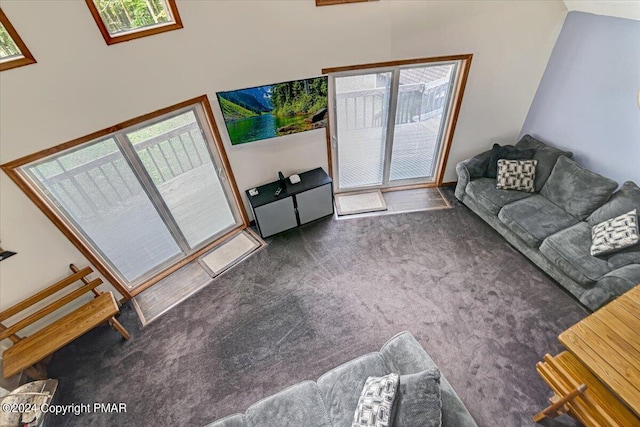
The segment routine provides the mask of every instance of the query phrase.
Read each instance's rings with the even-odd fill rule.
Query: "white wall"
[[[491,139],[516,139],[567,11],[562,1],[409,1],[393,0],[316,8],[314,0],[280,1],[215,1],[177,0],[184,29],[107,47],[83,1],[55,1],[3,0],[2,7],[39,63],[0,73],[0,159],[2,163],[67,141],[166,106],[206,93],[213,105],[217,121],[223,123],[214,92],[315,76],[325,67],[439,55],[473,53],[474,58],[444,181],[455,181],[455,163],[489,147]],[[70,261],[82,266],[88,262],[5,175],[0,173],[0,237],[3,247],[19,254],[0,263],[0,308],[6,308],[66,274]],[[278,169],[288,174],[327,164],[324,129],[231,148],[223,127],[224,141],[240,191],[275,179]]]

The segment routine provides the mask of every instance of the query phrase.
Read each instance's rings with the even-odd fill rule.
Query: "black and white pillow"
[[[498,167],[496,189],[515,190],[529,192],[535,192],[534,184],[537,160],[516,160],[498,159]]]
[[[627,213],[598,224],[592,228],[592,245],[590,251],[592,256],[602,255],[610,253],[638,244],[640,241],[638,223],[637,210],[634,210]]]
[[[399,374],[392,373],[382,377],[369,377],[365,383],[358,402],[355,412],[352,427],[372,426],[373,427],[392,427],[393,416],[392,412],[399,382]]]

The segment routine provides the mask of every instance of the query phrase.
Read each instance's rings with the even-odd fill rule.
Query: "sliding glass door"
[[[346,188],[381,185],[384,180],[385,155],[387,146],[387,138],[390,98],[391,72],[384,72],[340,77],[334,79],[335,92],[335,131],[339,138],[340,143],[336,146],[339,167],[340,187]]]
[[[229,202],[218,174],[221,168],[216,166],[204,140],[194,111],[188,111],[171,118],[125,134],[126,138],[125,150],[132,146],[143,169],[144,176],[152,183],[150,195],[160,204],[166,208],[176,226],[176,235],[186,248],[192,249],[209,240],[214,236],[235,226],[236,222]]]
[[[380,188],[434,182],[441,155],[447,122],[450,117],[451,98],[455,90],[459,65],[458,60],[418,66],[412,65],[340,72],[332,74],[333,96],[333,109],[332,146],[335,160],[334,171],[338,190],[353,190],[365,188]]]
[[[119,148],[115,138],[110,137],[43,160],[25,167],[25,171],[29,176],[65,216],[117,270],[128,282],[133,283],[148,272],[180,255],[181,251],[158,211],[151,201]]]
[[[128,127],[22,166],[19,170],[41,193],[74,231],[105,261],[128,288],[133,289],[145,280],[188,256],[242,224],[242,217],[231,185],[224,172],[223,161],[206,123],[206,117],[201,104],[194,104]]]

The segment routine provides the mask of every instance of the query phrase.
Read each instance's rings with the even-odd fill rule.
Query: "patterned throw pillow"
[[[399,375],[393,373],[382,377],[369,377],[365,383],[358,402],[355,412],[352,427],[372,426],[375,427],[392,427],[392,411],[399,382]]]
[[[592,245],[590,251],[592,256],[602,255],[610,253],[635,245],[640,241],[638,223],[637,210],[632,211],[598,224],[592,228]]]
[[[529,192],[534,192],[535,174],[536,170],[537,160],[513,160],[499,159],[498,164],[497,182],[496,186],[498,189],[515,190]]]

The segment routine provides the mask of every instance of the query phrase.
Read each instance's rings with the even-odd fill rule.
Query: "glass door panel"
[[[228,200],[218,172],[221,168],[216,166],[213,161],[194,109],[168,118],[126,134],[151,181],[187,243],[190,250],[236,226],[237,222],[231,208],[232,202]]]
[[[378,73],[340,77],[335,77],[335,93],[336,137],[340,140],[337,148],[338,170],[338,185],[340,189],[379,185],[383,183],[389,101],[392,76],[391,72]]]
[[[179,256],[182,252],[125,159],[113,138],[108,138],[24,167],[25,171],[36,185],[49,197],[62,213],[89,242],[98,249],[115,270],[129,283],[134,282],[160,266]]]
[[[454,64],[441,65],[416,68],[404,68],[399,70],[398,97],[396,107],[395,122],[389,180],[408,180],[422,178],[426,180],[433,178],[438,159],[443,124],[448,102]]]

